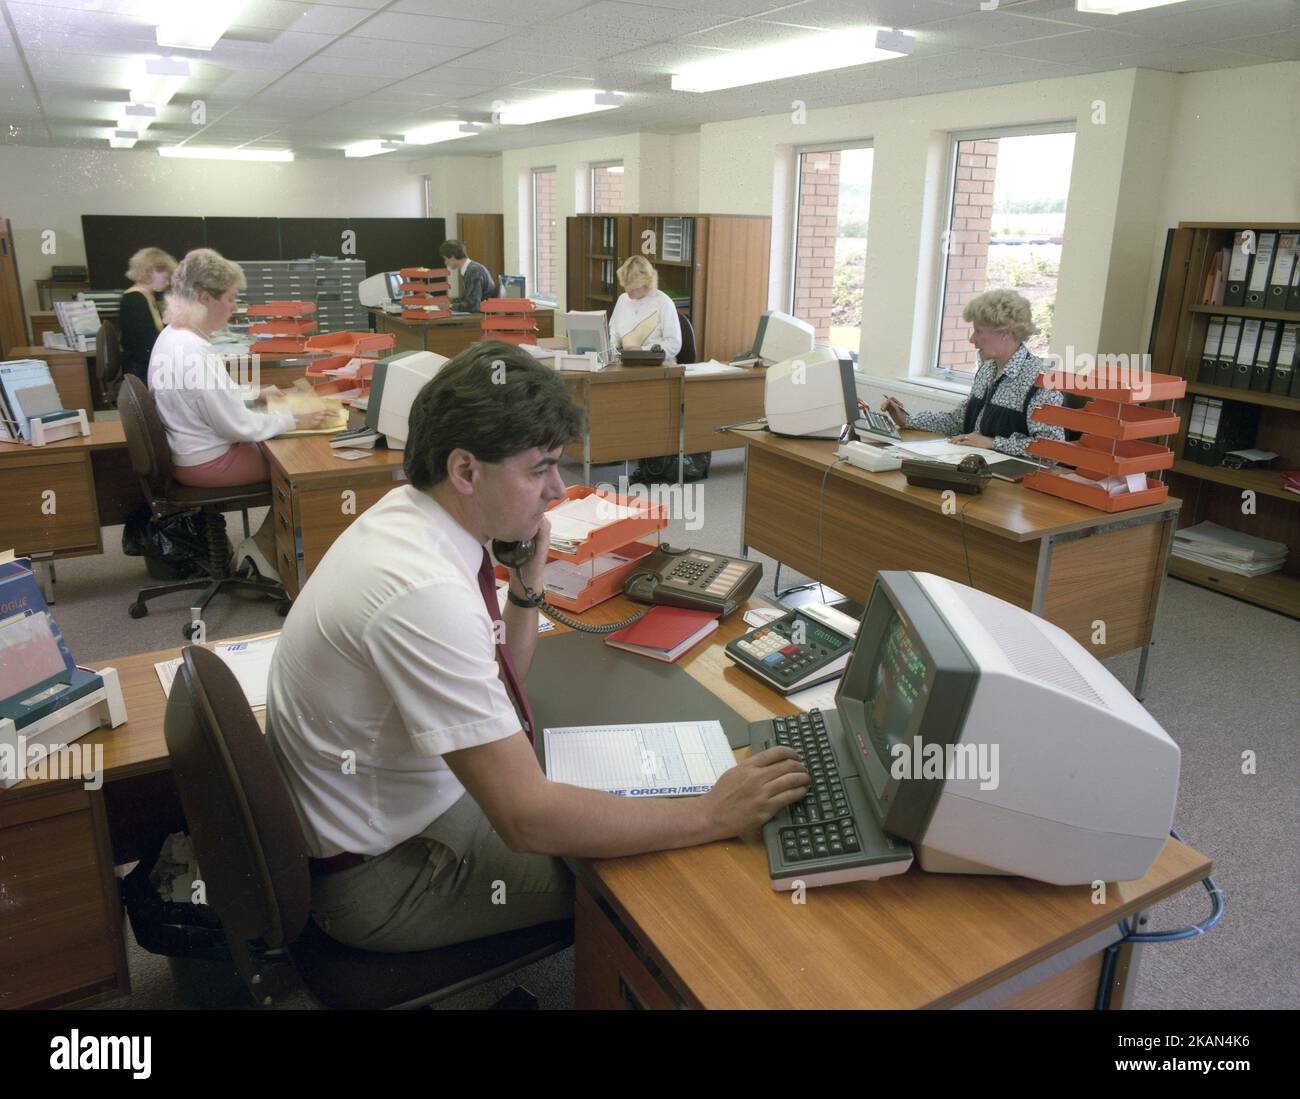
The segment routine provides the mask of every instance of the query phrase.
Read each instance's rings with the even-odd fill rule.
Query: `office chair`
[[[143,588],[128,610],[132,618],[143,618],[148,612],[147,601],[174,592],[203,589],[203,596],[196,602],[198,619],[209,601],[222,590],[246,590],[279,599],[278,613],[288,613],[289,602],[283,586],[276,580],[233,576],[230,569],[230,550],[223,511],[239,509],[243,514],[244,530],[248,533],[247,508],[271,504],[269,482],[235,487],[204,488],[181,485],[174,478],[174,469],[164,428],[151,395],[137,376],[129,375],[122,379],[117,402],[133,469],[139,479],[153,519],[162,519],[196,511],[201,515],[206,537],[206,577]],[[187,641],[193,636],[195,624],[191,621],[182,630]]]
[[[233,672],[212,651],[187,645],[166,706],[164,735],[209,904],[219,917],[236,967],[257,1004],[268,1007],[296,973],[313,997],[325,1006],[342,1010],[423,1006],[531,963],[572,944],[573,921],[557,921],[434,950],[381,954],[349,947],[329,938],[310,918],[310,886],[307,849],[303,833],[263,735]],[[514,991],[505,999],[517,1003],[521,997]]]
[[[677,362],[685,364],[691,364],[697,362],[697,350],[694,330],[689,317],[685,314],[679,312],[682,340],[682,346],[677,356]]]
[[[118,327],[111,319],[105,319],[101,324],[96,337],[97,378],[104,402],[110,407],[116,405],[122,377],[122,352]]]

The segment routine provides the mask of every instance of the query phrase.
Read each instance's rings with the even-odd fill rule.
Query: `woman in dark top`
[[[178,261],[161,249],[151,247],[140,250],[131,257],[127,274],[133,285],[121,296],[118,323],[122,348],[122,368],[124,373],[134,374],[147,384],[148,366],[154,344],[163,327],[162,312],[157,295],[167,288]]]
[[[1027,456],[1030,442],[1035,438],[1064,440],[1064,429],[1032,419],[1034,410],[1046,404],[1062,405],[1064,396],[1059,391],[1035,386],[1036,377],[1050,369],[1049,364],[1031,353],[1023,342],[1039,330],[1032,324],[1030,303],[1022,296],[1008,289],[993,289],[968,302],[961,317],[973,326],[968,340],[978,351],[979,363],[968,400],[959,408],[948,411],[925,411],[909,415],[894,397],[887,398],[882,407],[901,427],[933,431],[951,437],[953,442],[1021,457]]]

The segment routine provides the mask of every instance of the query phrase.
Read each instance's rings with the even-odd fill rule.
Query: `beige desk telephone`
[[[714,611],[726,618],[754,592],[762,575],[761,563],[702,550],[676,548],[663,544],[637,562],[637,566],[624,583],[624,594],[639,602]],[[533,542],[509,543],[493,541],[492,552],[497,561],[515,572],[533,556]],[[606,633],[623,628],[641,616],[607,626],[595,627],[564,615],[548,605],[542,596],[526,589],[528,597],[551,618],[573,628],[594,633]]]

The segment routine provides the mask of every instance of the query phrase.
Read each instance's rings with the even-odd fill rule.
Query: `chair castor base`
[[[148,612],[147,605],[143,602],[134,602],[129,607],[129,614],[131,618],[138,619],[147,616]]]
[[[184,637],[187,641],[192,640],[195,633],[201,629],[201,623],[192,622],[186,624],[183,628],[182,632]]]

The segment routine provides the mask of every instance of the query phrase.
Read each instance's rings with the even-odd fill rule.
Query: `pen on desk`
[[[910,415],[899,400],[894,396],[886,394],[886,399],[895,403],[904,417],[910,417]]]

